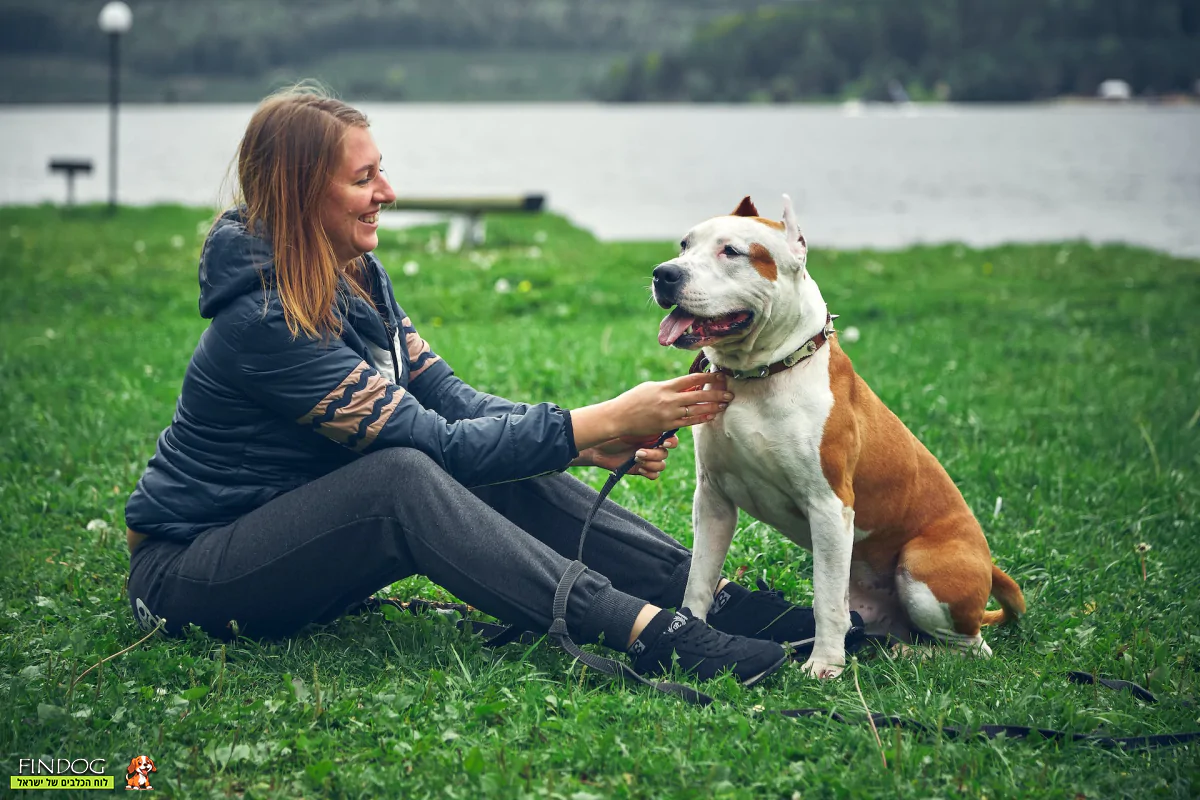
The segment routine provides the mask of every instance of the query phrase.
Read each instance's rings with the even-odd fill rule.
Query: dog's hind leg
[[[971,543],[956,539],[930,542],[923,536],[908,542],[902,550],[897,567],[896,582],[900,598],[911,621],[916,628],[959,652],[987,657],[993,652],[980,635],[981,620],[990,590],[990,560],[984,551],[983,557]]]

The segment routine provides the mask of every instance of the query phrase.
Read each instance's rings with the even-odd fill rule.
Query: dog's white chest
[[[737,396],[721,417],[696,429],[698,467],[709,481],[743,511],[772,526],[799,545],[812,549],[806,510],[814,497],[826,498],[831,490],[821,468],[820,449],[825,423],[835,402],[828,381],[828,349],[800,366],[767,379],[733,382],[732,389]]]

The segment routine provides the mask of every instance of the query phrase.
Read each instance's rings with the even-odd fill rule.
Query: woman
[[[562,472],[571,465],[615,466],[637,449],[621,440],[712,420],[733,397],[716,376],[690,376],[640,385],[608,401],[568,411],[550,403],[522,404],[478,392],[459,379],[420,336],[393,296],[391,282],[375,256],[379,210],[395,198],[364,115],[337,100],[293,89],[265,99],[248,125],[238,153],[239,203],[214,223],[200,259],[200,313],[211,320],[188,365],[176,411],[125,508],[131,557],[129,596],[143,626],[165,617],[168,633],[192,622],[213,635],[286,636],[310,622],[331,621],[381,588],[412,574],[423,574],[465,601],[507,622],[544,632],[550,625],[553,596],[596,492]],[[798,638],[812,616],[770,593],[722,583],[712,626],[662,609],[680,603],[690,561],[687,550],[642,519],[609,502],[589,535],[586,570],[569,595],[567,626],[574,639],[631,651],[639,673],[661,672],[677,659],[703,679],[729,668],[748,684],[775,670],[786,657],[778,642]],[[665,466],[666,449],[638,450],[637,474],[654,480]]]

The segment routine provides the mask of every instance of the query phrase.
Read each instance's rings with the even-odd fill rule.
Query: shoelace
[[[734,637],[712,628],[705,623],[695,618],[691,618],[685,625],[674,633],[669,640],[676,651],[684,649],[691,651],[703,649],[707,658],[718,658],[728,655],[733,649]]]

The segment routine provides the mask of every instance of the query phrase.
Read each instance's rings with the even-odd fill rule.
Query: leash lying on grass
[[[1077,733],[1037,727],[1002,724],[985,724],[974,727],[933,726],[900,716],[877,713],[862,716],[861,722],[871,721],[877,728],[897,728],[961,739],[982,736],[991,739],[1003,735],[1013,739],[1036,735],[1045,740],[1088,742],[1102,747],[1123,750],[1148,749],[1178,745],[1200,740],[1200,731],[1171,733],[1126,737]],[[374,610],[385,604],[416,614],[428,611],[461,617],[455,621],[458,628],[487,638],[486,646],[500,646],[515,642],[527,645],[536,644],[542,637],[528,631],[515,630],[510,626],[470,619],[466,616],[472,609],[468,605],[414,600],[406,603],[392,599],[375,599],[368,605]],[[1145,703],[1157,703],[1158,699],[1152,692],[1133,682],[1100,677],[1084,671],[1071,671],[1065,674],[1068,682],[1078,684],[1094,684],[1118,691],[1127,691]],[[798,708],[794,709],[767,709],[757,713],[776,714],[791,718],[824,718],[847,725],[857,724],[860,720],[826,708]],[[694,689],[690,693],[708,700],[692,700],[682,694],[678,695],[698,705],[709,705],[714,699]],[[655,685],[634,673],[641,683]],[[584,653],[590,660],[598,657]]]
[[[587,534],[597,512],[614,487],[637,461],[633,456],[613,472],[604,485],[583,523],[577,557],[568,567],[558,584],[553,606],[553,623],[547,634],[564,650],[582,663],[610,676],[625,676],[638,683],[681,698],[694,705],[707,706],[715,702],[712,697],[690,686],[673,682],[648,680],[624,662],[583,651],[572,641],[567,632],[565,617],[568,596],[574,583],[586,568],[582,559]],[[1200,739],[1200,731],[1128,737],[1076,733],[1028,726],[987,724],[972,728],[942,727],[936,728],[899,716],[871,713],[867,719],[873,728],[886,727],[907,729],[927,733],[939,732],[954,739],[982,735],[990,739],[1002,735],[1012,738],[1036,735],[1049,740],[1090,742],[1102,747],[1124,749],[1144,749],[1178,745]],[[417,600],[407,604],[392,600],[375,600],[368,605],[386,603],[416,613],[423,609],[461,615],[457,626],[489,638],[485,645],[493,648],[517,641],[527,644],[536,643],[540,637],[514,626],[506,626],[467,619],[470,608],[464,604],[443,604]],[[1100,678],[1086,672],[1072,671],[1067,676],[1072,683],[1101,685],[1114,690],[1128,690],[1144,702],[1157,703],[1157,698],[1144,688],[1128,681]],[[826,718],[845,724],[854,724],[854,720],[830,709],[816,708],[802,708],[765,711],[791,718]],[[861,632],[851,631],[847,650],[857,649],[869,640]],[[676,430],[662,433],[651,449],[660,447]]]

